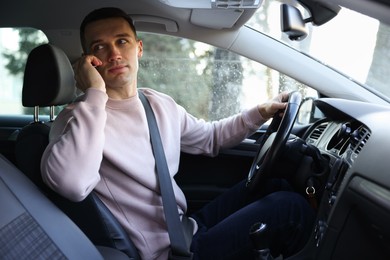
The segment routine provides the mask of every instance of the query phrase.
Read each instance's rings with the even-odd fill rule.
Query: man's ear
[[[143,44],[142,40],[138,40],[138,55],[137,53],[138,58],[141,58],[143,54]]]

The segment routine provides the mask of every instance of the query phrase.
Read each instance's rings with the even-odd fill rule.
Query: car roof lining
[[[98,8],[108,6],[92,0],[86,0],[77,3],[79,8],[74,8],[73,1],[47,1],[40,0],[36,1],[26,1],[21,5],[19,1],[3,2],[0,3],[0,22],[3,26],[16,27],[33,26],[43,30],[56,28],[73,29],[78,29],[83,18],[91,11],[91,7]],[[152,17],[159,17],[163,18],[168,17],[179,24],[183,23],[194,22],[193,26],[202,26],[208,28],[215,28],[216,23],[220,24],[222,28],[227,28],[236,29],[242,26],[255,12],[257,8],[243,9],[228,9],[180,8],[180,11],[175,11],[179,8],[174,8],[156,0],[131,1],[111,0],[109,6],[114,6],[122,9],[126,12],[130,14],[144,15]],[[37,4],[41,7],[39,12],[31,12]],[[13,16],[17,12],[19,16],[16,24]],[[197,17],[207,17],[206,21],[202,21]],[[45,23],[48,20],[53,21],[49,24]],[[54,12],[51,10],[62,10],[59,12]],[[1,8],[2,5],[7,5],[7,7]],[[143,11],[147,9],[147,14]]]
[[[352,0],[346,1],[348,0],[319,0],[323,2],[328,2],[336,4],[343,6],[352,10],[356,10],[357,11],[375,18],[385,23],[390,25],[390,1],[388,0],[356,0],[350,1]]]

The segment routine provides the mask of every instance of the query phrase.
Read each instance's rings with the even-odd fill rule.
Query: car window
[[[308,35],[300,41],[293,41],[288,38],[286,34],[281,33],[280,4],[282,3],[278,0],[269,0],[264,3],[246,24],[248,26],[261,32],[265,33],[275,39],[281,41],[297,50],[306,54],[349,77],[375,92],[378,92],[390,98],[390,91],[388,78],[390,63],[388,52],[390,45],[389,34],[390,36],[390,26],[373,18],[342,7],[337,16],[321,26],[316,26],[309,22],[305,24],[308,31]],[[301,7],[303,16],[307,21],[310,15]],[[364,33],[361,32],[364,27]]]
[[[172,97],[189,112],[195,116],[207,120],[216,120],[230,116],[267,100],[284,90],[289,91],[298,90],[306,97],[317,97],[317,92],[309,87],[294,80],[267,67],[232,52],[205,44],[186,39],[147,33],[138,33],[143,43],[144,52],[140,62],[138,86],[152,88],[168,94]]]
[[[312,89],[288,77],[258,63],[229,51],[191,40],[170,36],[146,33],[139,33],[139,37],[143,40],[144,54],[140,61],[138,86],[152,88],[167,94],[172,97],[189,112],[195,116],[207,120],[216,120],[230,116],[267,100],[274,96],[279,92],[285,90],[289,91],[298,90],[306,97],[317,97],[317,93]],[[21,97],[24,69],[28,54],[33,48],[48,41],[46,36],[39,30],[28,28],[1,28],[0,33],[0,66],[1,90],[0,114],[32,114],[32,109],[22,107]],[[40,114],[49,114],[49,109],[41,109]]]
[[[42,31],[31,28],[0,28],[0,114],[32,114],[32,108],[23,108],[21,96],[23,81],[24,70],[28,55],[31,50],[37,46],[48,42],[47,38]],[[49,114],[49,111],[42,110],[40,114]]]

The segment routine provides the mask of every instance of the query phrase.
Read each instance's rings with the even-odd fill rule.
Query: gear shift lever
[[[269,244],[269,239],[267,225],[264,223],[258,222],[253,225],[250,229],[249,235],[254,247],[255,257],[256,260],[273,260],[273,258],[271,254],[270,255]]]

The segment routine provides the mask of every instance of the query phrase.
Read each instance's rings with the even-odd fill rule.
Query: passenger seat
[[[16,163],[19,169],[25,174],[40,188],[44,190],[48,188],[43,183],[40,174],[40,162],[43,152],[48,144],[48,139],[51,123],[54,119],[54,107],[69,104],[75,97],[76,90],[72,67],[69,60],[62,50],[50,44],[44,44],[37,47],[31,51],[28,57],[25,70],[22,94],[22,103],[24,107],[29,107],[34,108],[33,122],[21,129],[17,137],[15,147],[15,153]],[[46,122],[40,120],[40,109],[50,107],[50,120]]]
[[[38,188],[11,163],[4,156],[0,155],[0,259],[69,259],[97,259],[129,259],[125,254],[118,250],[104,247],[95,247],[92,243],[76,225],[62,212],[42,194]]]

